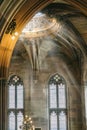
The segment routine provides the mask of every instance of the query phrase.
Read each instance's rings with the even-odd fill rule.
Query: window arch
[[[66,113],[67,107],[66,88],[66,84],[64,78],[58,74],[53,75],[49,80],[48,85],[48,97],[49,113],[49,129],[52,130],[67,130],[67,118]]]
[[[14,75],[9,79],[8,86],[8,130],[20,130],[20,127],[19,127],[22,123],[23,119],[24,107],[24,92],[23,83],[20,77],[16,75]]]

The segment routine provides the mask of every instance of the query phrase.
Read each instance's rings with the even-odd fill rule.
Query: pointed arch
[[[23,82],[19,76],[15,75],[14,75],[12,76],[11,76],[8,82],[8,130],[20,130],[19,126],[21,125],[23,120],[24,106],[24,91]]]
[[[52,130],[64,130],[62,129],[66,130],[68,129],[67,126],[67,121],[68,123],[67,116],[67,94],[66,83],[63,77],[61,76],[57,73],[55,74],[51,77],[50,78],[48,84],[48,99],[49,115],[49,129]]]

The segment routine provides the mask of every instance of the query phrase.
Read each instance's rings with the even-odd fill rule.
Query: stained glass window
[[[23,85],[19,84],[17,87],[17,108],[23,108]]]
[[[58,85],[58,103],[59,101],[58,105],[59,103],[59,108],[66,108],[66,104],[65,91],[65,84],[62,84],[62,83]]]
[[[23,113],[20,111],[17,115],[17,130],[20,130],[20,126],[22,125],[23,119]]]
[[[59,130],[66,130],[66,116],[64,112],[65,111],[61,111],[59,114]]]
[[[12,83],[9,87],[9,110],[11,108],[15,108],[15,87]]]
[[[57,126],[57,115],[55,111],[53,111],[50,115],[50,126],[51,130],[57,130],[58,129]]]
[[[50,87],[50,108],[56,108],[57,106],[56,91],[56,85],[55,84],[51,84]]]
[[[49,129],[52,130],[67,130],[67,118],[66,113],[67,109],[66,100],[66,92],[67,94],[66,89],[66,84],[64,78],[58,74],[56,74],[52,76],[49,81],[48,86],[48,96],[49,112]]]
[[[24,90],[23,85],[23,83],[20,77],[19,77],[15,75],[11,77],[8,83],[8,130],[20,130],[20,127],[19,127],[22,123],[23,119],[23,115],[24,105],[23,106],[24,102],[24,96],[23,92],[24,94],[23,90],[24,92],[23,88]]]
[[[8,118],[9,118],[9,130],[15,130],[15,114],[11,111]]]
[[[87,119],[87,85],[85,83],[85,105],[86,117]]]

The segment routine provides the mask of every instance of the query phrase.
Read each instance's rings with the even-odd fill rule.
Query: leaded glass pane
[[[19,84],[17,87],[17,108],[23,108],[23,85]]]
[[[50,130],[58,130],[57,125],[57,114],[53,111],[50,116]]]
[[[10,130],[15,130],[15,115],[11,110],[11,113],[9,115],[9,124],[8,122],[9,126],[8,125],[9,129]]]
[[[49,105],[50,103],[49,108],[49,113],[51,113],[50,116],[50,120],[49,118],[50,124],[50,130],[67,130],[67,122],[65,113],[66,111],[66,89],[65,82],[62,76],[61,76],[57,74],[56,74],[50,78],[49,85]]]
[[[86,115],[86,119],[87,117],[87,84],[85,87],[85,105]]]
[[[57,103],[56,92],[56,85],[54,84],[52,84],[49,86],[50,90],[50,108],[56,108],[57,107]]]
[[[59,130],[66,130],[66,116],[64,112],[62,111],[59,115]]]
[[[16,76],[13,76],[10,78],[8,90],[8,98],[9,96],[8,105],[8,110],[10,114],[8,116],[8,130],[20,130],[19,126],[22,124],[23,118],[23,113],[22,113],[24,108],[23,103],[24,99],[23,94],[23,85],[21,80],[18,76],[14,75]]]
[[[58,93],[59,99],[58,97],[59,108],[66,108],[66,103],[65,90],[65,85],[61,83],[61,84],[58,85]]]
[[[15,108],[15,87],[12,83],[9,87],[9,108]]]
[[[23,119],[23,113],[20,111],[17,115],[17,130],[21,130],[20,127],[22,125]]]

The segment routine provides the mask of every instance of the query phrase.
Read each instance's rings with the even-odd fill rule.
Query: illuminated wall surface
[[[23,120],[26,114],[27,115],[32,118],[35,130],[86,130],[87,120],[87,103],[86,99],[87,95],[87,43],[87,17],[86,19],[87,11],[87,7],[86,9],[87,1],[85,0],[81,1],[69,0],[54,0],[56,1],[48,0],[34,0],[30,1],[24,0],[3,0],[5,1],[0,0],[0,130],[20,130],[24,124],[23,125]],[[27,123],[24,121],[26,129],[28,129]]]

